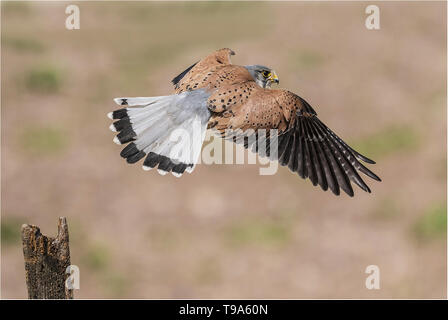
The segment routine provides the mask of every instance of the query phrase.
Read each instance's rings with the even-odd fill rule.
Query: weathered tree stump
[[[39,227],[26,224],[22,225],[22,240],[25,263],[26,282],[27,286],[29,299],[73,299],[73,290],[66,288],[65,283],[70,274],[66,274],[66,269],[70,264],[69,239],[67,222],[65,217],[59,217],[58,234],[56,238],[46,236],[41,234]]]

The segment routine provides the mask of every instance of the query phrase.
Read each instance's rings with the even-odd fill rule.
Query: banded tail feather
[[[113,99],[117,104],[126,107],[109,113],[108,117],[116,121],[111,124],[110,130],[119,133],[114,137],[114,142],[120,145],[127,144],[122,150],[120,154],[128,163],[133,164],[144,158],[143,169],[147,171],[156,168],[161,175],[171,172],[174,176],[179,177],[185,172],[191,173],[198,161],[210,114],[206,104],[208,94],[202,90],[166,96],[151,97],[121,98]]]

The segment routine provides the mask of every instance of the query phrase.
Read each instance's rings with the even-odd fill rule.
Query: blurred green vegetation
[[[77,238],[78,245],[74,247],[78,247],[77,253],[80,254],[79,262],[83,269],[90,274],[94,273],[104,291],[107,296],[119,298],[126,296],[129,288],[132,284],[132,273],[124,275],[117,270],[112,251],[108,245],[100,241],[92,241],[88,239],[88,235],[81,229],[81,238]],[[71,234],[76,234],[72,229]]]
[[[43,44],[37,40],[33,38],[6,37],[2,39],[2,47],[10,47],[20,52],[40,53],[45,50],[45,48]]]
[[[173,3],[161,1],[158,2],[146,3],[143,7],[140,3],[138,6],[128,5],[120,10],[124,19],[133,19],[134,23],[147,23],[148,19],[166,19],[172,17],[171,19],[175,21],[174,17],[178,18],[181,17],[184,21],[190,17],[203,18],[209,16],[213,17],[220,16],[225,16],[228,20],[235,21],[235,15],[243,14],[247,14],[260,9],[265,6],[263,3],[259,3],[256,8],[243,2],[243,3],[238,4],[238,10],[236,10],[235,4],[224,1],[178,2]],[[258,17],[260,21],[265,20],[262,15]],[[228,19],[231,14],[233,19]]]
[[[354,149],[362,154],[364,154],[376,160],[394,153],[403,153],[401,152],[416,150],[419,145],[419,136],[414,128],[406,126],[394,126],[392,127],[388,127],[371,136],[358,141],[356,141],[351,144]]]
[[[105,273],[101,278],[101,284],[109,296],[116,298],[120,298],[124,297],[128,294],[128,290],[130,286],[129,279],[121,274],[122,273],[114,272],[110,271]]]
[[[26,86],[30,91],[47,94],[54,93],[58,92],[62,85],[62,76],[61,71],[57,68],[53,66],[39,66],[29,71],[25,78]]]
[[[228,243],[233,246],[256,245],[270,247],[276,247],[286,245],[289,241],[291,237],[291,231],[288,224],[284,221],[260,220],[253,220],[249,221],[240,221],[225,228],[224,235]]]
[[[444,156],[439,159],[434,160],[434,168],[433,172],[435,176],[436,177],[441,181],[446,181],[447,177],[447,160],[446,156]]]
[[[436,88],[428,98],[427,105],[432,107],[433,108],[438,108],[442,109],[446,112],[446,86],[442,86],[444,87]]]
[[[372,217],[377,219],[386,220],[391,219],[397,216],[399,212],[399,210],[397,206],[397,203],[395,199],[391,197],[387,197],[378,201],[378,203],[374,210],[372,214]]]
[[[83,223],[82,225],[82,220],[77,217],[73,216],[71,217],[70,218],[69,224],[70,234],[70,244],[75,246],[78,247],[83,246],[88,236],[87,232],[86,232]]]
[[[301,50],[301,51],[293,53],[291,57],[291,61],[292,65],[296,67],[297,69],[312,68],[318,67],[320,65],[324,62],[324,58],[320,53],[312,51],[306,50]]]
[[[209,257],[201,260],[197,269],[195,276],[197,283],[205,285],[209,284],[213,284],[219,281],[221,277],[221,273],[220,268],[218,261],[215,257]]]
[[[2,18],[4,16],[16,14],[27,14],[31,12],[31,9],[29,3],[24,1],[2,1],[0,2],[2,13]]]
[[[55,154],[61,152],[67,145],[67,138],[65,134],[61,129],[54,127],[26,127],[23,131],[20,137],[20,144],[26,152],[28,152],[34,155],[40,155]]]
[[[179,247],[180,244],[185,243],[185,238],[181,238],[179,234],[179,230],[175,228],[172,228],[165,226],[158,225],[150,228],[147,233],[147,236],[149,240],[149,245],[151,245],[153,249],[162,251],[173,250]]]
[[[20,218],[11,216],[5,217],[2,213],[1,228],[1,245],[20,245],[21,237],[21,227],[24,222]]]
[[[446,203],[437,203],[439,204],[434,204],[426,210],[423,216],[415,223],[414,228],[414,232],[419,240],[427,240],[437,238],[441,238],[446,236],[447,222],[447,210]]]
[[[95,271],[101,271],[101,272],[105,270],[109,267],[110,263],[110,254],[109,249],[106,245],[99,243],[93,243],[95,244],[90,244],[86,250],[85,254],[80,259],[90,268]]]

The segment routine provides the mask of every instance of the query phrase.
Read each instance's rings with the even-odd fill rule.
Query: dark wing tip
[[[336,188],[330,190],[332,191],[334,195],[339,196],[340,196],[340,190],[339,186]]]
[[[372,164],[376,164],[376,162],[375,161],[368,158],[361,154],[352,148],[350,146],[349,148],[357,158],[367,163]]]
[[[328,188],[338,197],[341,193],[341,189],[350,197],[354,197],[353,183],[357,185],[365,192],[371,193],[371,190],[358,174],[357,171],[361,172],[373,179],[377,181],[382,181],[379,177],[357,160],[372,164],[376,164],[374,161],[358,153],[350,147],[315,116],[297,114],[296,126],[301,127],[301,130],[296,130],[295,133],[302,137],[297,140],[303,141],[305,146],[302,150],[305,156],[297,158],[306,165],[309,172],[304,178],[309,178],[314,185],[319,184],[325,192],[324,176],[328,184]],[[296,171],[300,173],[302,164],[294,167],[289,166],[292,171]],[[289,145],[285,148],[294,153],[298,151],[293,149]],[[288,154],[286,149],[282,155]],[[313,110],[308,108],[309,111]]]
[[[172,79],[172,84],[176,86],[180,81],[197,63],[198,62],[196,62],[181,73]]]
[[[358,170],[368,176],[374,180],[381,182],[381,179],[374,173],[363,165],[364,164],[359,163],[358,162],[359,166]]]

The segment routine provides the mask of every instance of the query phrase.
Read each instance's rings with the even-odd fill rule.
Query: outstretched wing
[[[330,188],[334,194],[340,195],[340,188],[352,197],[354,194],[350,181],[354,183],[366,192],[370,192],[369,188],[357,172],[361,172],[374,180],[381,181],[379,177],[364,166],[360,161],[372,164],[375,162],[356,152],[323,123],[319,120],[315,111],[304,99],[288,91],[263,89],[251,83],[248,83],[216,91],[209,99],[209,109],[215,112],[208,125],[218,130],[224,138],[229,138],[229,130],[253,131],[257,138],[261,129],[278,129],[278,152],[276,157],[267,147],[266,151],[259,150],[258,144],[249,142],[250,138],[243,140],[244,146],[269,157],[273,160],[278,160],[280,164],[299,174],[304,179],[309,178],[314,185],[319,184],[324,191]],[[269,133],[266,138],[269,147]]]

